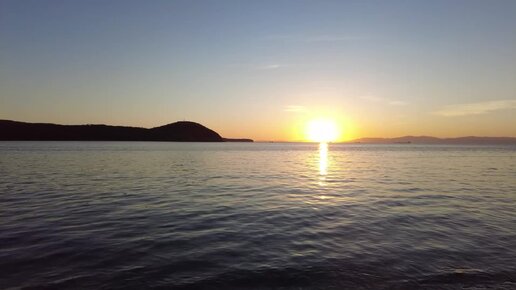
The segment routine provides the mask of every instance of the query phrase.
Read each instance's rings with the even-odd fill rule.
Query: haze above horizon
[[[261,140],[297,141],[304,139],[307,125],[314,120],[325,119],[335,123],[339,141],[368,137],[428,136],[445,137],[470,136],[516,136],[516,1],[197,1],[25,1],[5,0],[0,2],[0,119],[67,124],[96,123],[145,127],[153,127],[184,119],[201,123],[227,137],[243,137]]]

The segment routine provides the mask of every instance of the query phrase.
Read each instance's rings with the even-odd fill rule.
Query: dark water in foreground
[[[211,289],[516,289],[516,147],[381,145],[331,145],[327,148],[311,144],[231,144],[107,142],[0,142],[0,288],[99,289],[140,289],[144,288]]]

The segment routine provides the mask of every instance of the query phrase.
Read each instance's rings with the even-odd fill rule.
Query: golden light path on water
[[[326,178],[326,176],[328,172],[328,143],[322,142],[319,145],[319,184],[324,186],[324,182]]]

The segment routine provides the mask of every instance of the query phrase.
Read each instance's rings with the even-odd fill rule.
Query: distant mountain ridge
[[[0,140],[6,141],[10,140],[43,141],[164,141],[187,142],[222,142],[238,140],[240,142],[252,142],[252,139],[229,139],[221,137],[218,133],[198,123],[187,121],[181,121],[149,129],[136,127],[100,125],[64,125],[44,123],[29,123],[6,120],[0,120]]]
[[[516,137],[483,137],[471,136],[451,138],[440,138],[429,136],[402,136],[404,137],[388,138],[362,138],[351,141],[349,143],[381,144],[397,144],[395,143],[404,144],[473,144],[516,144]]]

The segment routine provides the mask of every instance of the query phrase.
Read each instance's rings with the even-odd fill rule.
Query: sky
[[[152,127],[183,120],[199,122],[226,137],[245,137],[257,140],[303,141],[306,124],[311,120],[321,118],[332,120],[339,125],[341,141],[362,137],[394,137],[408,135],[430,135],[440,137],[475,136],[516,136],[516,0],[393,1],[285,1],[281,0],[263,1],[186,1],[0,0],[0,119],[68,124],[102,124]]]

